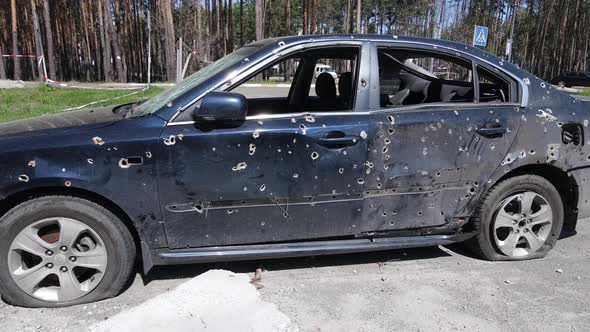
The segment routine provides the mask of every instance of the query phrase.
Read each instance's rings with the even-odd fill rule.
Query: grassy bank
[[[590,96],[590,88],[586,88],[582,90],[581,95],[586,96]]]
[[[105,90],[83,89],[69,89],[40,86],[42,87],[30,88],[4,89],[0,91],[0,122],[5,122],[47,114],[60,112],[65,109],[80,106],[95,101],[114,98],[130,94],[134,90]],[[92,106],[102,106],[115,105],[139,101],[148,98],[157,94],[163,90],[163,88],[153,87],[149,89],[130,96],[125,97],[100,103]]]

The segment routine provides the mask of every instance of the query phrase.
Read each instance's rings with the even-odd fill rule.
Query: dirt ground
[[[491,263],[474,258],[456,246],[438,247],[359,254],[276,260],[156,268],[146,279],[137,276],[132,285],[119,297],[91,304],[59,309],[29,309],[13,307],[0,301],[0,329],[7,331],[85,331],[90,326],[140,304],[212,269],[223,269],[252,276],[256,268],[263,267],[260,295],[263,302],[273,304],[303,331],[445,331],[458,330],[481,331],[537,331],[541,330],[588,331],[590,323],[590,220],[583,220],[579,223],[577,235],[560,240],[557,246],[545,259],[532,261]],[[220,308],[231,314],[232,307]]]

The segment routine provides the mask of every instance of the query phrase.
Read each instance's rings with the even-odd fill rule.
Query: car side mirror
[[[193,117],[197,125],[210,129],[223,128],[233,128],[241,126],[246,118],[248,107],[247,99],[241,94],[229,92],[217,92],[213,91],[205,95],[201,102],[200,107],[195,110]]]

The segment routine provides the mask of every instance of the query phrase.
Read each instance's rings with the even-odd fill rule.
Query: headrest
[[[325,73],[320,74],[316,80],[316,84],[315,89],[317,96],[323,99],[336,99],[336,87],[334,79],[330,73],[323,72]]]
[[[344,98],[348,98],[351,96],[352,84],[352,73],[350,72],[346,72],[342,74],[341,73],[338,84],[338,89],[340,97]]]

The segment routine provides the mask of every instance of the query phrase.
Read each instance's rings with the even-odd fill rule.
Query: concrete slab
[[[23,81],[17,80],[0,80],[0,89],[6,89],[19,88],[23,88],[25,87],[25,83]]]
[[[90,330],[94,332],[123,331],[140,331],[144,332],[159,331],[293,331],[298,330],[288,317],[279,311],[275,305],[261,300],[259,292],[250,283],[249,277],[245,274],[236,274],[232,272],[223,270],[211,270],[196,277],[172,290],[150,299],[134,307],[127,309],[108,319],[91,326]]]

